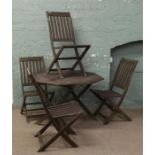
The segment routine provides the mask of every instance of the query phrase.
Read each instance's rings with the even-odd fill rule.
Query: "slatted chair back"
[[[74,31],[71,16],[69,12],[48,12],[48,11],[46,12],[48,23],[49,31],[52,50],[54,57],[55,58],[60,54],[61,54],[64,49],[66,50],[66,48],[72,48],[75,52],[75,57],[63,57],[55,59],[55,61],[53,64],[56,64],[57,70],[61,78],[63,78],[63,76],[61,70],[74,70],[75,68],[75,66],[79,66],[81,70],[84,74],[85,76],[85,73],[83,65],[81,61],[82,57],[81,58],[78,49],[81,48],[86,48],[86,52],[88,50],[90,46],[89,47],[85,46],[86,47],[77,46],[73,46],[76,45]],[[78,63],[74,65],[72,66],[74,67],[62,68],[60,66],[59,60],[61,59],[62,60],[70,60],[75,59],[78,61]],[[69,44],[66,45],[73,45],[72,47],[64,46],[64,42]],[[51,65],[50,64],[49,71],[51,71]],[[57,44],[55,43],[59,43],[59,45]],[[76,59],[80,59],[81,60],[78,60]],[[61,43],[63,44],[60,44]]]
[[[48,24],[49,24],[50,36],[52,41],[70,41],[74,42],[75,40],[73,27],[71,17],[69,12],[47,12]]]
[[[26,68],[29,67],[30,71],[33,73],[40,73],[45,71],[45,67],[43,57],[41,56],[37,56],[39,57],[23,57],[19,58],[20,68],[21,78],[22,90],[24,93],[24,87],[27,86],[33,86],[32,82],[27,73],[27,72]]]
[[[123,89],[125,91],[127,91],[128,88],[131,80],[132,75],[136,66],[138,62],[137,60],[133,60],[124,58],[122,58],[119,64],[115,74],[114,79],[111,86],[111,90],[113,87],[117,87]]]

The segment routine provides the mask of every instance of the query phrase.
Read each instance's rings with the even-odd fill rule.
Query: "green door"
[[[142,107],[143,105],[143,41],[135,41],[137,42],[132,42],[115,47],[112,49],[111,50],[111,55],[112,59],[110,71],[110,81],[112,80],[119,62],[122,57],[138,60],[138,63],[132,78],[129,88],[128,92],[124,100],[123,105],[131,107]]]

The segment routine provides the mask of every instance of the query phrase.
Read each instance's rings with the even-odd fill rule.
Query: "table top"
[[[34,74],[34,77],[36,81],[37,82],[41,84],[47,84],[59,86],[64,86],[85,84],[90,84],[95,83],[104,79],[104,78],[94,73],[86,72],[86,76],[84,76],[82,72],[78,71],[63,71],[64,78],[60,78],[57,72],[49,73],[40,73]]]

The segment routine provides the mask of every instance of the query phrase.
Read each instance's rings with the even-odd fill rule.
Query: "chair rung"
[[[54,47],[54,49],[61,49],[63,47]]]
[[[32,108],[30,109],[26,109],[27,112],[32,111],[37,111],[44,110],[44,108]]]
[[[41,102],[33,102],[29,103],[26,103],[26,105],[33,105],[44,104]]]
[[[77,60],[81,58],[75,57],[59,57],[58,60],[68,60],[77,59]]]
[[[61,70],[72,70],[72,68],[61,68]],[[51,71],[57,71],[57,69],[51,69]]]
[[[45,116],[44,117],[46,116],[47,118],[47,114],[43,113],[41,114],[33,114],[29,115],[28,113],[27,117],[30,118],[37,118]]]
[[[29,110],[27,111],[28,117],[33,117],[38,116],[47,115],[44,109],[39,109],[41,110],[37,109],[39,110]]]

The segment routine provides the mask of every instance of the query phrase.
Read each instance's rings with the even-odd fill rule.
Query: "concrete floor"
[[[60,138],[47,148],[46,152],[38,153],[37,151],[40,145],[39,144],[38,139],[33,136],[42,126],[36,124],[36,120],[34,120],[29,123],[27,123],[24,116],[20,115],[20,111],[19,108],[13,108],[13,155],[36,155],[40,154],[44,155],[52,155],[50,154],[57,155],[142,155],[142,149],[143,141],[142,132],[143,134],[142,128],[142,124],[143,120],[142,115],[142,109],[134,109],[126,110],[128,114],[132,117],[133,121],[131,122],[121,121],[118,119],[114,121],[107,125],[103,125],[102,121],[98,121],[92,120],[85,116],[78,120],[73,127],[78,135],[72,137],[79,146],[78,148],[72,148],[61,138]],[[44,137],[46,138],[55,134],[56,132],[53,127],[48,129]]]

